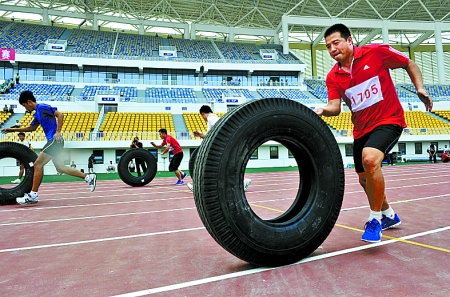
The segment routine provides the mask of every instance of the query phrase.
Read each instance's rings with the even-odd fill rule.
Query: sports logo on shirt
[[[373,105],[383,100],[383,96],[381,90],[381,86],[380,81],[378,76],[376,76],[350,88],[345,91],[345,95],[350,99],[351,103],[351,108],[353,112],[357,112]]]

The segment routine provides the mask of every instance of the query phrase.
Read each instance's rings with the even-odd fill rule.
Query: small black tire
[[[131,186],[136,187],[145,186],[153,180],[156,175],[157,171],[157,163],[155,158],[149,151],[142,149],[130,149],[122,155],[117,166],[117,171],[119,176],[123,182]],[[128,165],[131,160],[138,158],[142,159],[146,164],[146,170],[142,176],[134,176],[129,172]],[[138,164],[135,164],[136,172]]]
[[[7,189],[0,187],[0,205],[12,204],[16,203],[16,198],[21,197],[26,193],[30,192],[32,187],[34,172],[34,163],[37,158],[37,154],[29,148],[20,143],[10,142],[0,142],[0,158],[12,158],[18,160],[24,164],[24,177],[21,183],[15,187]]]
[[[192,179],[193,181],[194,179],[194,172],[195,160],[197,156],[199,148],[198,147],[191,153],[189,161],[189,173]]]
[[[194,192],[195,201],[199,215],[209,233],[222,247],[240,259],[258,266],[275,266],[291,264],[307,256],[319,247],[332,230],[340,212],[344,193],[344,170],[342,157],[335,138],[323,120],[307,107],[292,100],[277,98],[268,98],[246,102],[235,109],[226,113],[222,120],[214,125],[205,137],[198,153],[203,158],[196,158],[194,188],[199,190]],[[293,155],[298,165],[299,179],[298,191],[291,206],[282,214],[270,219],[262,219],[255,214],[245,196],[242,182],[247,164],[253,152],[260,146],[270,140],[275,141],[285,146]]]

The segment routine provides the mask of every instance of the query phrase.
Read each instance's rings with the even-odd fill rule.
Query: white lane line
[[[104,218],[117,217],[135,215],[149,214],[156,213],[161,213],[178,211],[191,210],[195,210],[196,208],[197,207],[192,207],[190,208],[183,208],[163,210],[158,210],[142,212],[136,212],[117,214],[104,215],[92,216],[81,217],[71,218],[58,219],[44,220],[24,222],[4,223],[0,224],[0,227],[7,226],[12,226],[23,225],[43,223],[58,222],[62,222],[92,219]]]
[[[170,291],[214,282],[263,272],[301,264],[319,260],[351,253],[384,245],[401,242],[401,241],[393,239],[372,244],[342,250],[310,257],[303,259],[296,263],[286,266],[270,268],[260,268],[237,272],[191,281],[144,290],[112,296],[113,297],[135,297]],[[450,226],[419,233],[406,236],[399,238],[402,240],[406,240],[427,235],[449,230]]]
[[[7,226],[13,226],[33,224],[43,223],[60,222],[74,221],[78,220],[93,219],[102,218],[117,217],[133,215],[149,214],[156,213],[162,213],[175,211],[194,210],[197,208],[195,207],[187,207],[185,208],[180,208],[161,210],[156,210],[141,212],[135,212],[115,214],[92,216],[79,217],[71,218],[53,219],[49,220],[29,221],[22,222],[4,223],[0,223],[0,227]],[[450,194],[444,194],[440,195],[425,197],[390,202],[390,204],[395,204],[418,201],[434,199],[446,197],[450,196]],[[293,200],[293,198],[281,198],[279,199],[266,200],[256,201],[251,201],[250,204],[260,204],[268,202],[275,202],[289,200]],[[362,206],[350,207],[341,209],[341,212],[360,209],[364,209],[370,207],[367,205]],[[175,198],[166,198],[169,199],[177,199]]]
[[[4,253],[22,251],[49,248],[67,246],[78,245],[83,244],[96,243],[110,241],[128,239],[144,237],[160,235],[172,234],[176,233],[193,231],[202,230],[206,227],[198,227],[196,228],[192,228],[176,230],[157,232],[140,234],[124,236],[107,238],[91,240],[80,241],[63,243],[34,246],[17,248],[4,249],[0,250],[0,253]]]

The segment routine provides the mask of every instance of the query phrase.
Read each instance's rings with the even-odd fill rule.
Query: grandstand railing
[[[137,136],[142,140],[160,140],[159,133],[158,131],[150,132],[138,132],[134,131],[114,132],[87,132],[62,132],[63,138],[67,141],[87,141],[91,140],[100,141],[129,141]],[[403,136],[439,135],[450,134],[450,127],[444,127],[442,128],[407,128],[403,130]],[[168,134],[179,140],[201,140],[201,138],[195,136],[190,132],[169,132]],[[43,132],[34,132],[29,135],[33,142],[37,142],[41,141],[46,142],[45,136]],[[335,135],[341,137],[352,137],[352,130],[336,130]],[[0,134],[0,141],[16,141],[15,134]]]
[[[136,56],[115,55],[95,54],[64,52],[43,51],[33,50],[29,50],[17,49],[16,54],[44,55],[57,56],[63,56],[84,58],[107,59],[117,59],[134,60],[157,61],[168,62],[166,61],[181,62],[192,62],[215,63],[228,63],[251,64],[305,64],[299,60],[285,60],[281,59],[275,60],[248,60],[226,59],[209,59],[187,58],[168,58],[158,57]]]

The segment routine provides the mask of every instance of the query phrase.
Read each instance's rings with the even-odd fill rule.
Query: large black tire
[[[0,158],[12,158],[18,160],[24,164],[24,177],[21,183],[16,186],[12,188],[5,189],[0,187],[0,205],[10,204],[14,204],[17,197],[22,197],[26,193],[31,191],[33,181],[34,171],[34,163],[37,158],[36,153],[27,147],[22,144],[17,143],[13,142],[0,142]],[[17,171],[20,170],[18,166]]]
[[[344,171],[341,153],[334,137],[325,123],[311,110],[302,104],[286,99],[270,98],[250,101],[227,113],[207,134],[198,152],[203,158],[196,158],[194,187],[199,190],[194,193],[195,201],[199,215],[209,233],[223,248],[244,261],[261,266],[277,266],[293,263],[307,256],[319,247],[332,230],[340,212],[344,191]],[[246,166],[251,154],[261,145],[270,140],[277,141],[286,147],[293,155],[298,165],[300,179],[299,188],[293,203],[283,214],[273,219],[263,220],[254,213],[245,196],[242,182]]]
[[[189,173],[192,179],[193,181],[194,179],[194,172],[195,160],[197,156],[199,148],[198,146],[192,153],[189,160]]]
[[[117,166],[117,171],[119,176],[123,182],[131,186],[137,187],[146,185],[152,181],[156,175],[157,171],[157,163],[155,158],[149,151],[142,149],[131,149],[124,153],[121,157]],[[145,173],[141,176],[134,176],[129,172],[128,165],[131,160],[139,158],[145,162],[147,167]],[[135,164],[136,170],[137,172],[137,164]]]

